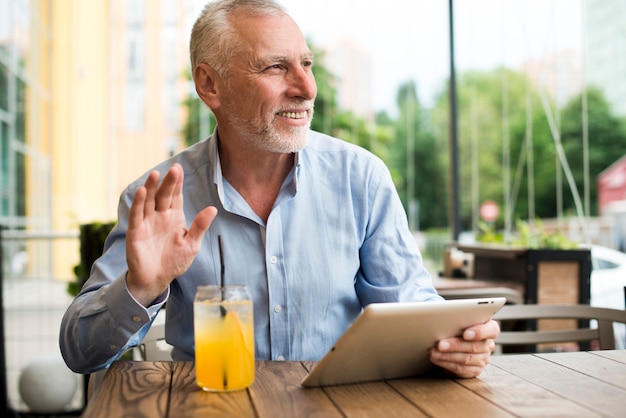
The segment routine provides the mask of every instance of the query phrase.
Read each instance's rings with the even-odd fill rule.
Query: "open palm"
[[[183,207],[182,187],[185,173],[180,165],[174,163],[159,186],[160,174],[156,171],[150,173],[144,186],[139,188],[134,196],[129,216],[129,224],[126,240],[126,253],[129,270],[127,281],[128,287],[137,299],[153,300],[161,294],[173,280],[187,270],[200,249],[201,240],[217,213],[216,207],[208,207],[198,213],[188,230],[187,227]]]

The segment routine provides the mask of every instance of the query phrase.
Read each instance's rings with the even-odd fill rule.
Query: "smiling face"
[[[239,51],[230,62],[228,75],[218,96],[219,106],[212,108],[218,121],[220,136],[234,135],[251,146],[263,151],[282,153],[296,152],[303,148],[307,141],[317,89],[312,71],[313,55],[309,49],[299,28],[288,15],[266,16],[252,16],[241,10],[235,10],[230,17]]]

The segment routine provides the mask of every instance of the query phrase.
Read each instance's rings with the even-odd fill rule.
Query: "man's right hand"
[[[159,172],[155,171],[150,173],[144,185],[138,189],[133,199],[129,215],[129,224],[126,239],[126,254],[128,269],[126,280],[128,288],[135,298],[145,306],[148,306],[165,291],[171,282],[187,270],[200,250],[202,238],[217,214],[217,209],[211,205],[199,212],[187,230],[184,214],[182,188],[185,173],[179,164],[174,164],[169,170],[159,186]]]

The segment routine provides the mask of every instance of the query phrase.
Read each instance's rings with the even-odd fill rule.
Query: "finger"
[[[465,329],[463,335],[463,339],[469,341],[477,341],[489,339],[495,339],[499,335],[500,329],[499,325],[495,320],[491,320],[486,323],[472,326]]]
[[[179,168],[180,174],[174,187],[172,200],[171,205],[172,209],[183,209],[183,195],[182,191],[183,189],[184,175],[184,171],[179,164],[174,164],[173,168],[174,167]]]
[[[430,350],[430,358],[433,363],[463,377],[474,377],[488,365],[490,357],[489,353],[476,353],[454,352],[442,352],[434,348]]]
[[[198,243],[202,238],[215,218],[217,214],[217,210],[214,206],[209,206],[197,214],[190,227],[188,232],[189,238]]]
[[[144,216],[147,216],[155,210],[155,198],[158,182],[161,174],[157,171],[152,171],[149,175],[145,182],[144,187],[146,191],[146,195],[144,199],[143,212],[142,210]]]
[[[177,184],[181,175],[180,165],[174,164],[168,171],[161,184],[156,191],[155,202],[156,205],[155,210],[160,211],[164,211],[170,209],[172,204],[172,201]]]
[[[448,354],[461,353],[490,354],[495,348],[495,343],[493,339],[477,340],[476,341],[472,340],[471,341],[458,338],[449,338],[438,341],[434,349],[443,355]]]
[[[434,364],[452,373],[460,378],[472,378],[476,377],[480,375],[484,369],[484,367],[467,365],[461,364],[455,362],[441,361],[433,361],[433,365]]]
[[[138,227],[142,223],[144,215],[144,207],[146,199],[147,192],[146,187],[142,186],[137,189],[137,190],[133,198],[129,213],[129,231],[130,231]]]

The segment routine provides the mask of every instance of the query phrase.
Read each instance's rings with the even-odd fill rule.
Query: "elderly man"
[[[60,343],[64,358],[72,370],[86,374],[105,367],[141,341],[158,311],[166,304],[166,339],[173,347],[173,359],[194,359],[193,298],[198,285],[220,283],[220,262],[217,237],[222,235],[228,282],[248,285],[254,304],[256,359],[319,360],[368,303],[440,300],[424,265],[390,175],[382,161],[362,148],[310,130],[317,90],[312,70],[314,58],[298,26],[280,5],[271,0],[220,0],[207,4],[193,27],[190,48],[193,77],[198,95],[214,114],[218,124],[212,136],[162,163],[125,189],[120,199],[118,223],[107,239],[103,256],[95,263],[88,281],[66,312],[61,326]],[[500,327],[493,321],[468,328],[461,338],[442,339],[431,351],[432,362],[460,377],[476,377],[488,363]]]

